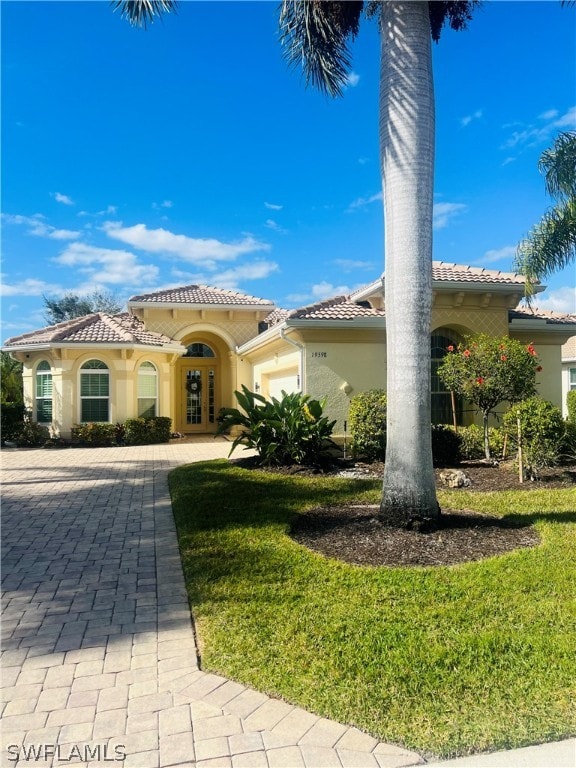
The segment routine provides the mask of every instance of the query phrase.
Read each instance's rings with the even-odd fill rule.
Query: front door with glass
[[[182,373],[183,377],[183,402],[182,425],[185,432],[214,432],[216,427],[216,370],[214,366],[202,366],[198,365],[184,369]]]

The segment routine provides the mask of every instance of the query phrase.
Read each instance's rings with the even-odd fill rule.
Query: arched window
[[[157,370],[151,362],[143,362],[138,369],[137,386],[137,405],[138,417],[149,418],[157,416],[158,382]]]
[[[456,346],[460,340],[457,334],[447,328],[439,328],[431,334],[431,418],[433,424],[452,424],[454,420],[451,393],[445,386],[438,375],[438,369],[450,346]],[[461,396],[455,396],[456,418],[458,424],[462,425],[463,409],[463,402]]]
[[[215,358],[216,356],[214,351],[211,347],[206,344],[202,343],[192,343],[187,347],[187,351],[183,357],[204,358]]]
[[[101,360],[90,360],[82,365],[80,378],[81,422],[109,422],[109,392],[110,388],[108,367]]]
[[[38,365],[36,371],[36,386],[35,390],[36,398],[36,421],[39,423],[52,423],[52,375],[50,363],[46,361],[41,361]]]

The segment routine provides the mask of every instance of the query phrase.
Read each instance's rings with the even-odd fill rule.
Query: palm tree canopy
[[[563,199],[576,198],[576,132],[566,132],[558,135],[552,147],[545,150],[541,156],[538,167],[545,177],[546,190],[550,196],[556,199]]]
[[[147,24],[153,22],[157,16],[161,16],[162,13],[174,11],[177,5],[175,0],[112,0],[111,4],[114,11],[119,10],[122,17],[128,20],[132,25],[146,28]]]
[[[549,276],[553,272],[564,268],[576,259],[576,132],[564,132],[557,137],[552,147],[544,151],[539,162],[539,169],[544,174],[547,192],[558,201],[556,205],[544,214],[540,222],[533,227],[526,238],[521,241],[517,250],[515,266],[518,272],[526,276],[526,297],[532,296],[534,284]]]
[[[285,57],[291,65],[302,66],[306,82],[317,87],[322,91],[332,96],[342,96],[351,65],[351,55],[349,45],[358,33],[361,15],[364,10],[368,17],[379,16],[382,6],[382,0],[369,0],[365,3],[359,0],[321,0],[283,0],[280,7],[280,37]],[[471,18],[474,8],[481,4],[481,0],[438,0],[428,3],[431,35],[434,41],[438,42],[443,27],[446,22],[455,30],[463,29]]]

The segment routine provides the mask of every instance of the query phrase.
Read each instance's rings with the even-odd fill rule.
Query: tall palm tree
[[[364,2],[340,0],[282,0],[280,8],[280,32],[287,59],[293,64],[302,65],[307,81],[333,96],[342,95],[351,66],[349,43],[357,35],[362,14],[378,19],[381,32],[380,132],[382,180],[384,193],[388,419],[387,447],[381,514],[387,524],[408,527],[424,527],[434,522],[439,514],[432,461],[430,403],[430,335],[432,288],[432,218],[434,151],[434,98],[430,39],[438,40],[445,21],[454,29],[464,28],[479,0],[449,0],[430,2],[407,0],[371,0]],[[144,25],[161,12],[174,8],[172,0],[115,0],[114,5],[134,23]]]
[[[365,12],[379,20],[381,43],[380,110],[380,145],[385,225],[385,294],[387,349],[387,447],[380,517],[387,524],[406,527],[429,527],[438,518],[439,508],[436,497],[431,445],[430,378],[430,338],[432,291],[432,223],[435,117],[431,49],[431,38],[437,41],[446,20],[455,30],[464,27],[470,18],[475,2],[421,2],[394,0],[390,2],[367,2]],[[364,4],[360,2],[316,2],[312,0],[283,0],[280,21],[282,36],[289,60],[294,64],[301,63],[307,80],[331,95],[341,95],[352,61],[347,43],[357,35]]]
[[[556,205],[545,213],[540,222],[534,226],[528,235],[518,246],[515,265],[517,270],[528,278],[526,282],[528,298],[534,284],[546,278],[553,272],[567,266],[576,259],[576,132],[566,132],[558,135],[552,146],[544,151],[539,162],[539,171],[544,174],[546,191],[556,201]]]

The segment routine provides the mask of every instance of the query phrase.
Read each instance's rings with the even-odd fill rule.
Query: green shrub
[[[50,434],[48,428],[33,421],[25,420],[20,426],[14,437],[17,447],[34,447],[44,445],[46,441],[50,438]]]
[[[457,465],[461,459],[461,447],[462,439],[459,434],[451,427],[447,425],[432,425],[432,449],[434,466],[438,466],[443,467]]]
[[[565,433],[560,450],[562,460],[572,463],[576,461],[576,422],[566,421],[565,424]]]
[[[26,410],[24,404],[20,402],[6,402],[1,404],[0,409],[0,429],[2,444],[7,440],[14,440],[23,427],[24,419]]]
[[[556,464],[561,455],[566,433],[566,427],[560,410],[550,402],[535,396],[513,406],[504,416],[504,424],[511,434],[517,434],[517,418],[520,417],[523,455],[523,459],[529,477],[538,478],[540,468]]]
[[[458,433],[461,439],[461,454],[463,459],[472,460],[485,458],[484,441],[484,433],[483,428],[475,424],[469,426],[458,428]],[[491,455],[497,457],[501,457],[503,453],[505,432],[501,428],[489,427],[488,434]]]
[[[89,422],[85,424],[74,425],[72,432],[72,439],[83,445],[90,446],[110,446],[116,443],[116,425],[109,423],[93,422]]]
[[[171,419],[167,417],[156,417],[144,418],[137,418],[127,419],[123,425],[123,433],[119,441],[123,441],[127,445],[140,445],[161,443],[165,443],[169,441],[171,432]]]
[[[576,389],[568,391],[566,400],[568,413],[567,420],[570,423],[576,425]]]
[[[317,464],[333,444],[330,439],[335,421],[330,422],[322,415],[324,403],[299,393],[288,394],[282,390],[282,400],[273,398],[269,402],[261,395],[251,392],[243,384],[242,391],[234,393],[243,412],[235,408],[226,408],[221,411],[219,417],[218,435],[228,431],[234,427],[239,427],[243,430],[234,440],[230,453],[240,444],[256,450],[262,463],[282,465],[297,464]]]
[[[351,399],[349,411],[349,423],[351,434],[351,449],[354,456],[362,456],[369,460],[385,460],[387,400],[385,391],[380,389],[374,389],[356,395]]]

